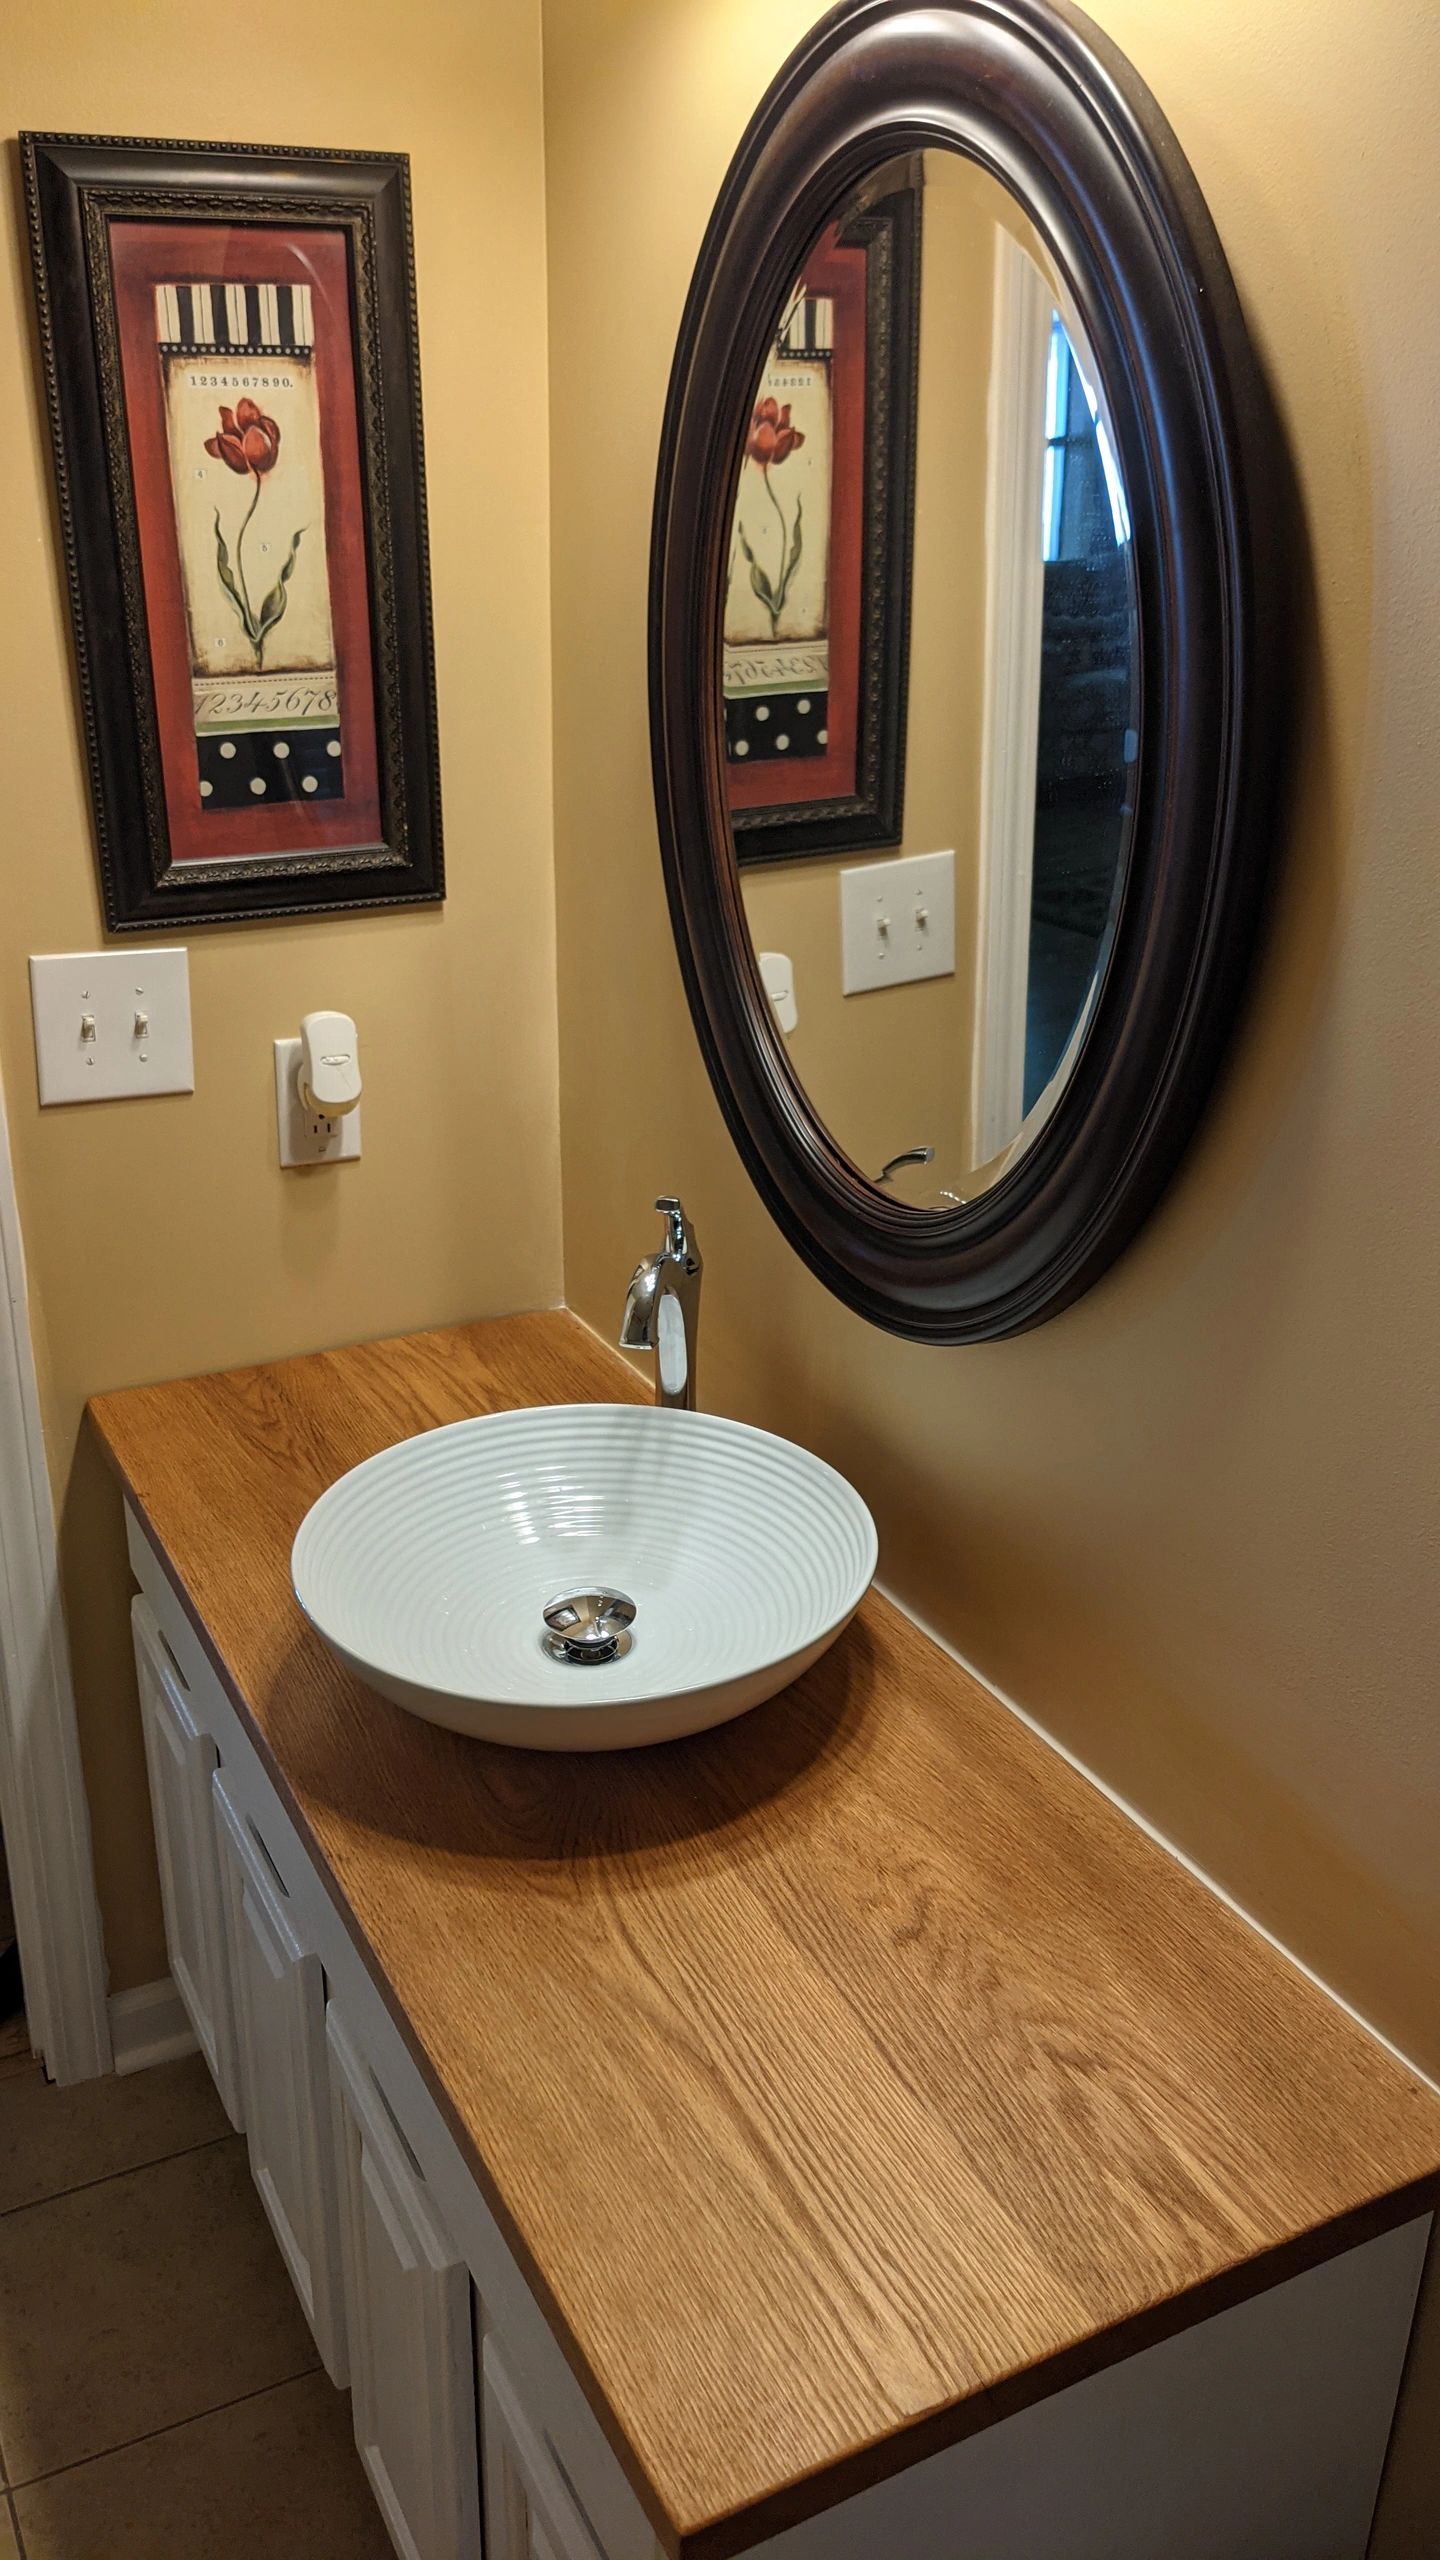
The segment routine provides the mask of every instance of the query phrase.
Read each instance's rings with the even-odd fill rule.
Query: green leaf
[[[218,507],[215,512],[215,528],[217,571],[220,582],[240,618],[248,640],[254,647],[258,636],[249,611],[232,571],[228,546],[221,528]]]
[[[803,500],[797,492],[795,517],[787,558],[776,602],[777,612],[782,609],[795,573],[801,560],[803,549]]]
[[[762,567],[752,559],[750,574],[750,581],[753,591],[773,614],[775,607],[775,600],[769,577]]]
[[[292,574],[304,528],[294,534],[289,551],[274,585],[262,601],[254,636],[257,647],[283,616],[288,600],[286,591]]]
[[[800,561],[803,547],[803,497],[797,492],[794,525],[785,574],[785,582],[787,587]]]

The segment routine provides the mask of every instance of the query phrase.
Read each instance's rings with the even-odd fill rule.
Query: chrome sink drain
[[[629,1650],[632,1641],[629,1631],[637,1613],[634,1601],[618,1590],[601,1588],[559,1595],[544,1607],[543,1616],[547,1632],[541,1639],[544,1649],[557,1660],[579,1665],[599,1665],[620,1658]]]

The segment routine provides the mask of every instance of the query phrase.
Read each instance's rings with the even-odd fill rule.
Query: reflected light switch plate
[[[899,857],[842,870],[839,876],[842,952],[842,992],[846,995],[953,974],[955,968],[954,851],[929,854]]]
[[[161,948],[32,956],[29,962],[40,1105],[194,1091],[187,948],[168,945]]]

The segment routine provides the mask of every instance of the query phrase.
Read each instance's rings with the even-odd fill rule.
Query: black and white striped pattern
[[[179,282],[155,286],[156,336],[161,349],[174,353],[241,352],[252,355],[308,352],[314,344],[311,289],[310,285]]]
[[[782,355],[830,355],[833,351],[833,297],[806,294],[802,284],[782,317],[775,339],[776,352]]]

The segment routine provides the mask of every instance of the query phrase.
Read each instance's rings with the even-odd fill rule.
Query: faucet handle
[[[655,1207],[665,1218],[667,1227],[666,1242],[669,1253],[696,1273],[702,1268],[698,1246],[687,1221],[682,1201],[678,1195],[660,1195],[655,1202]]]

